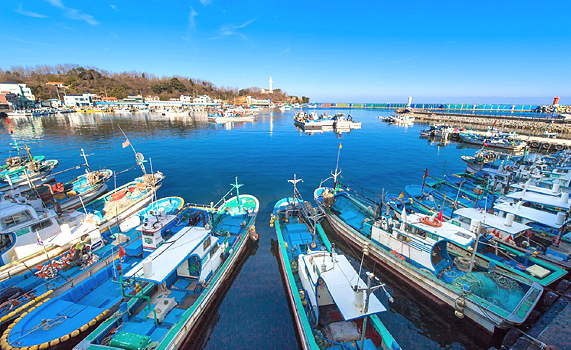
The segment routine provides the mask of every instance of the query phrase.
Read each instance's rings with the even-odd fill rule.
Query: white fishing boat
[[[45,248],[51,251],[56,248],[66,246],[76,239],[80,239],[88,235],[95,249],[101,240],[100,232],[95,225],[82,222],[86,215],[81,212],[72,212],[59,215],[53,210],[45,208],[39,200],[29,201],[22,197],[17,200],[6,200],[3,195],[0,201],[0,267],[0,276],[5,277],[27,268],[20,261],[25,260],[28,266],[44,261],[47,257],[43,254]],[[56,253],[64,250],[58,249]],[[65,237],[71,237],[68,241]]]
[[[350,194],[346,187],[339,184],[335,176],[334,188],[320,187],[314,191],[314,196],[334,230],[350,244],[359,249],[367,247],[373,259],[385,265],[429,295],[453,308],[458,317],[467,317],[488,331],[493,333],[496,328],[509,328],[523,323],[534,308],[542,294],[543,288],[537,283],[518,275],[507,274],[496,268],[496,264],[487,260],[473,257],[469,259],[463,254],[458,255],[458,251],[467,251],[468,247],[475,242],[477,235],[454,225],[419,215],[401,215],[401,221],[395,221],[389,216],[376,214],[370,207],[358,201],[356,197]],[[481,289],[485,284],[489,289]],[[475,227],[474,231],[478,232],[479,228]]]
[[[255,115],[246,115],[238,113],[229,109],[225,109],[227,110],[219,111],[208,115],[208,121],[217,123],[240,122],[255,121]]]

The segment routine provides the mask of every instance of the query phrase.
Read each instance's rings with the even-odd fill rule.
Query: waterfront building
[[[144,98],[140,95],[131,95],[121,101],[126,102],[131,102],[140,103],[144,102],[143,99]]]
[[[86,93],[82,95],[68,95],[64,96],[64,102],[65,106],[72,107],[83,107],[92,106],[93,104],[93,99],[92,101],[93,94]]]
[[[20,106],[20,98],[16,94],[8,92],[1,92],[0,95],[0,110],[5,110],[18,109]]]
[[[256,98],[251,96],[247,96],[246,101],[248,105],[267,106],[268,106],[271,104],[271,100],[270,98],[264,99],[256,99]]]
[[[193,104],[198,105],[213,105],[217,104],[216,101],[209,96],[207,95],[200,95],[202,96],[195,97],[192,101]]]
[[[18,108],[33,108],[35,103],[35,97],[32,92],[30,88],[28,88],[26,84],[21,84],[13,82],[2,82],[0,85],[0,93],[11,93],[17,95],[19,99],[19,103],[17,104]]]

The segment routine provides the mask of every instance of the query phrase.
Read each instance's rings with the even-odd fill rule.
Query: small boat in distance
[[[208,115],[208,121],[218,123],[236,122],[255,121],[255,115],[245,115],[241,113],[228,109],[224,110],[220,110]]]

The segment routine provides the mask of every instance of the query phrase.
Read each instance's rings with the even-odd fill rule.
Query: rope
[[[42,319],[42,320],[39,324],[34,327],[29,331],[13,341],[15,345],[16,344],[19,344],[18,341],[23,338],[41,328],[43,330],[49,330],[59,325],[65,321],[68,317],[68,316],[63,315],[53,319]],[[15,333],[20,333],[25,331],[23,329],[22,331],[14,332]]]

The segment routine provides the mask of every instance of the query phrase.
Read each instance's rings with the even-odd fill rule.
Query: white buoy
[[[510,227],[511,227],[515,218],[515,215],[511,213],[509,213],[506,215],[506,219],[504,225]]]
[[[553,192],[558,193],[560,190],[560,185],[561,187],[560,183],[556,182],[555,184],[554,182],[553,189],[552,188]]]
[[[159,216],[162,218],[166,217],[165,216],[165,209],[164,207],[160,207],[159,210]]]
[[[145,278],[151,278],[152,274],[153,274],[152,267],[152,259],[146,258],[148,259],[144,259],[142,263],[143,265],[143,273]]]
[[[563,192],[565,193],[562,193],[561,199],[561,203],[563,204],[567,204],[569,199],[569,193],[567,192]]]
[[[520,210],[523,204],[523,201],[518,201],[516,204],[516,209],[519,210]]]
[[[556,225],[562,225],[564,221],[565,215],[566,214],[562,212],[558,212],[556,218]]]
[[[354,304],[357,309],[362,310],[364,305],[364,294],[362,290],[361,290],[354,292]]]

